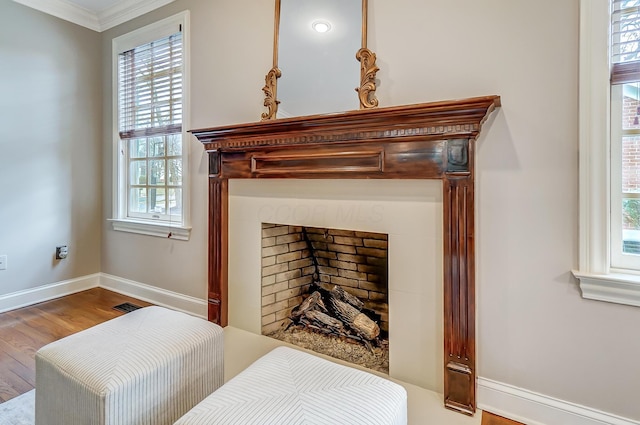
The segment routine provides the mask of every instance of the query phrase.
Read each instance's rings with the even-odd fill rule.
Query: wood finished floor
[[[35,387],[35,352],[46,344],[124,314],[112,307],[127,302],[147,307],[149,303],[100,288],[96,288],[60,298],[0,314],[0,403],[29,391]],[[519,423],[483,411],[482,425],[523,425]]]
[[[123,314],[112,307],[125,302],[129,302],[142,306],[146,306],[151,304],[100,288],[97,288],[0,314],[0,403],[35,388],[35,352],[44,345]]]

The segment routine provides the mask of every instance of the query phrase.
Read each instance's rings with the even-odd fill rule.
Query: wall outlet
[[[58,259],[65,259],[68,255],[68,248],[65,244],[64,246],[58,246],[56,247],[56,251],[55,258]]]
[[[7,255],[0,255],[0,270],[6,270],[7,268]]]

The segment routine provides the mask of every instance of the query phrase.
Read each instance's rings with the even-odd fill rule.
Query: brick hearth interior
[[[387,234],[351,230],[333,229],[262,223],[262,333],[267,335],[288,324],[292,309],[300,304],[308,293],[312,283],[316,283],[329,290],[335,285],[339,285],[344,289],[364,302],[364,308],[374,311],[379,317],[379,326],[384,333],[388,332],[388,292],[387,283],[388,267],[387,256],[388,238]]]

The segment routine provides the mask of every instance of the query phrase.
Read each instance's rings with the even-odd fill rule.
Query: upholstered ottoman
[[[36,425],[154,425],[171,424],[223,383],[223,329],[205,320],[172,310],[153,306],[137,310],[44,346],[36,354]]]
[[[340,365],[300,351],[285,347],[278,347],[258,360],[205,399],[177,421],[174,425],[239,425],[311,425],[346,424],[387,425],[407,425],[407,394],[403,387],[388,380],[363,371]]]

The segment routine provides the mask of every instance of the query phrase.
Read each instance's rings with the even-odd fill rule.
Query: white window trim
[[[182,12],[113,39],[112,46],[112,123],[113,145],[112,219],[107,220],[112,222],[113,230],[181,240],[189,240],[191,231],[191,216],[189,159],[190,153],[190,135],[187,131],[190,126],[190,39],[189,28],[190,14],[188,10]],[[126,184],[125,177],[119,166],[119,149],[120,143],[118,129],[118,54],[144,44],[175,33],[175,27],[182,26],[183,62],[184,69],[182,102],[183,102],[182,142],[183,180],[182,184],[183,200],[183,223],[174,225],[164,222],[155,223],[151,221],[136,220],[125,218],[125,206],[121,199],[122,187]]]
[[[610,88],[609,81],[610,75],[608,54],[609,32],[609,0],[580,0],[580,65],[579,88],[579,205],[580,212],[579,225],[579,269],[572,271],[575,277],[579,280],[583,298],[636,306],[640,306],[640,276],[618,270],[612,270],[610,266],[610,225],[611,221],[610,174]]]

